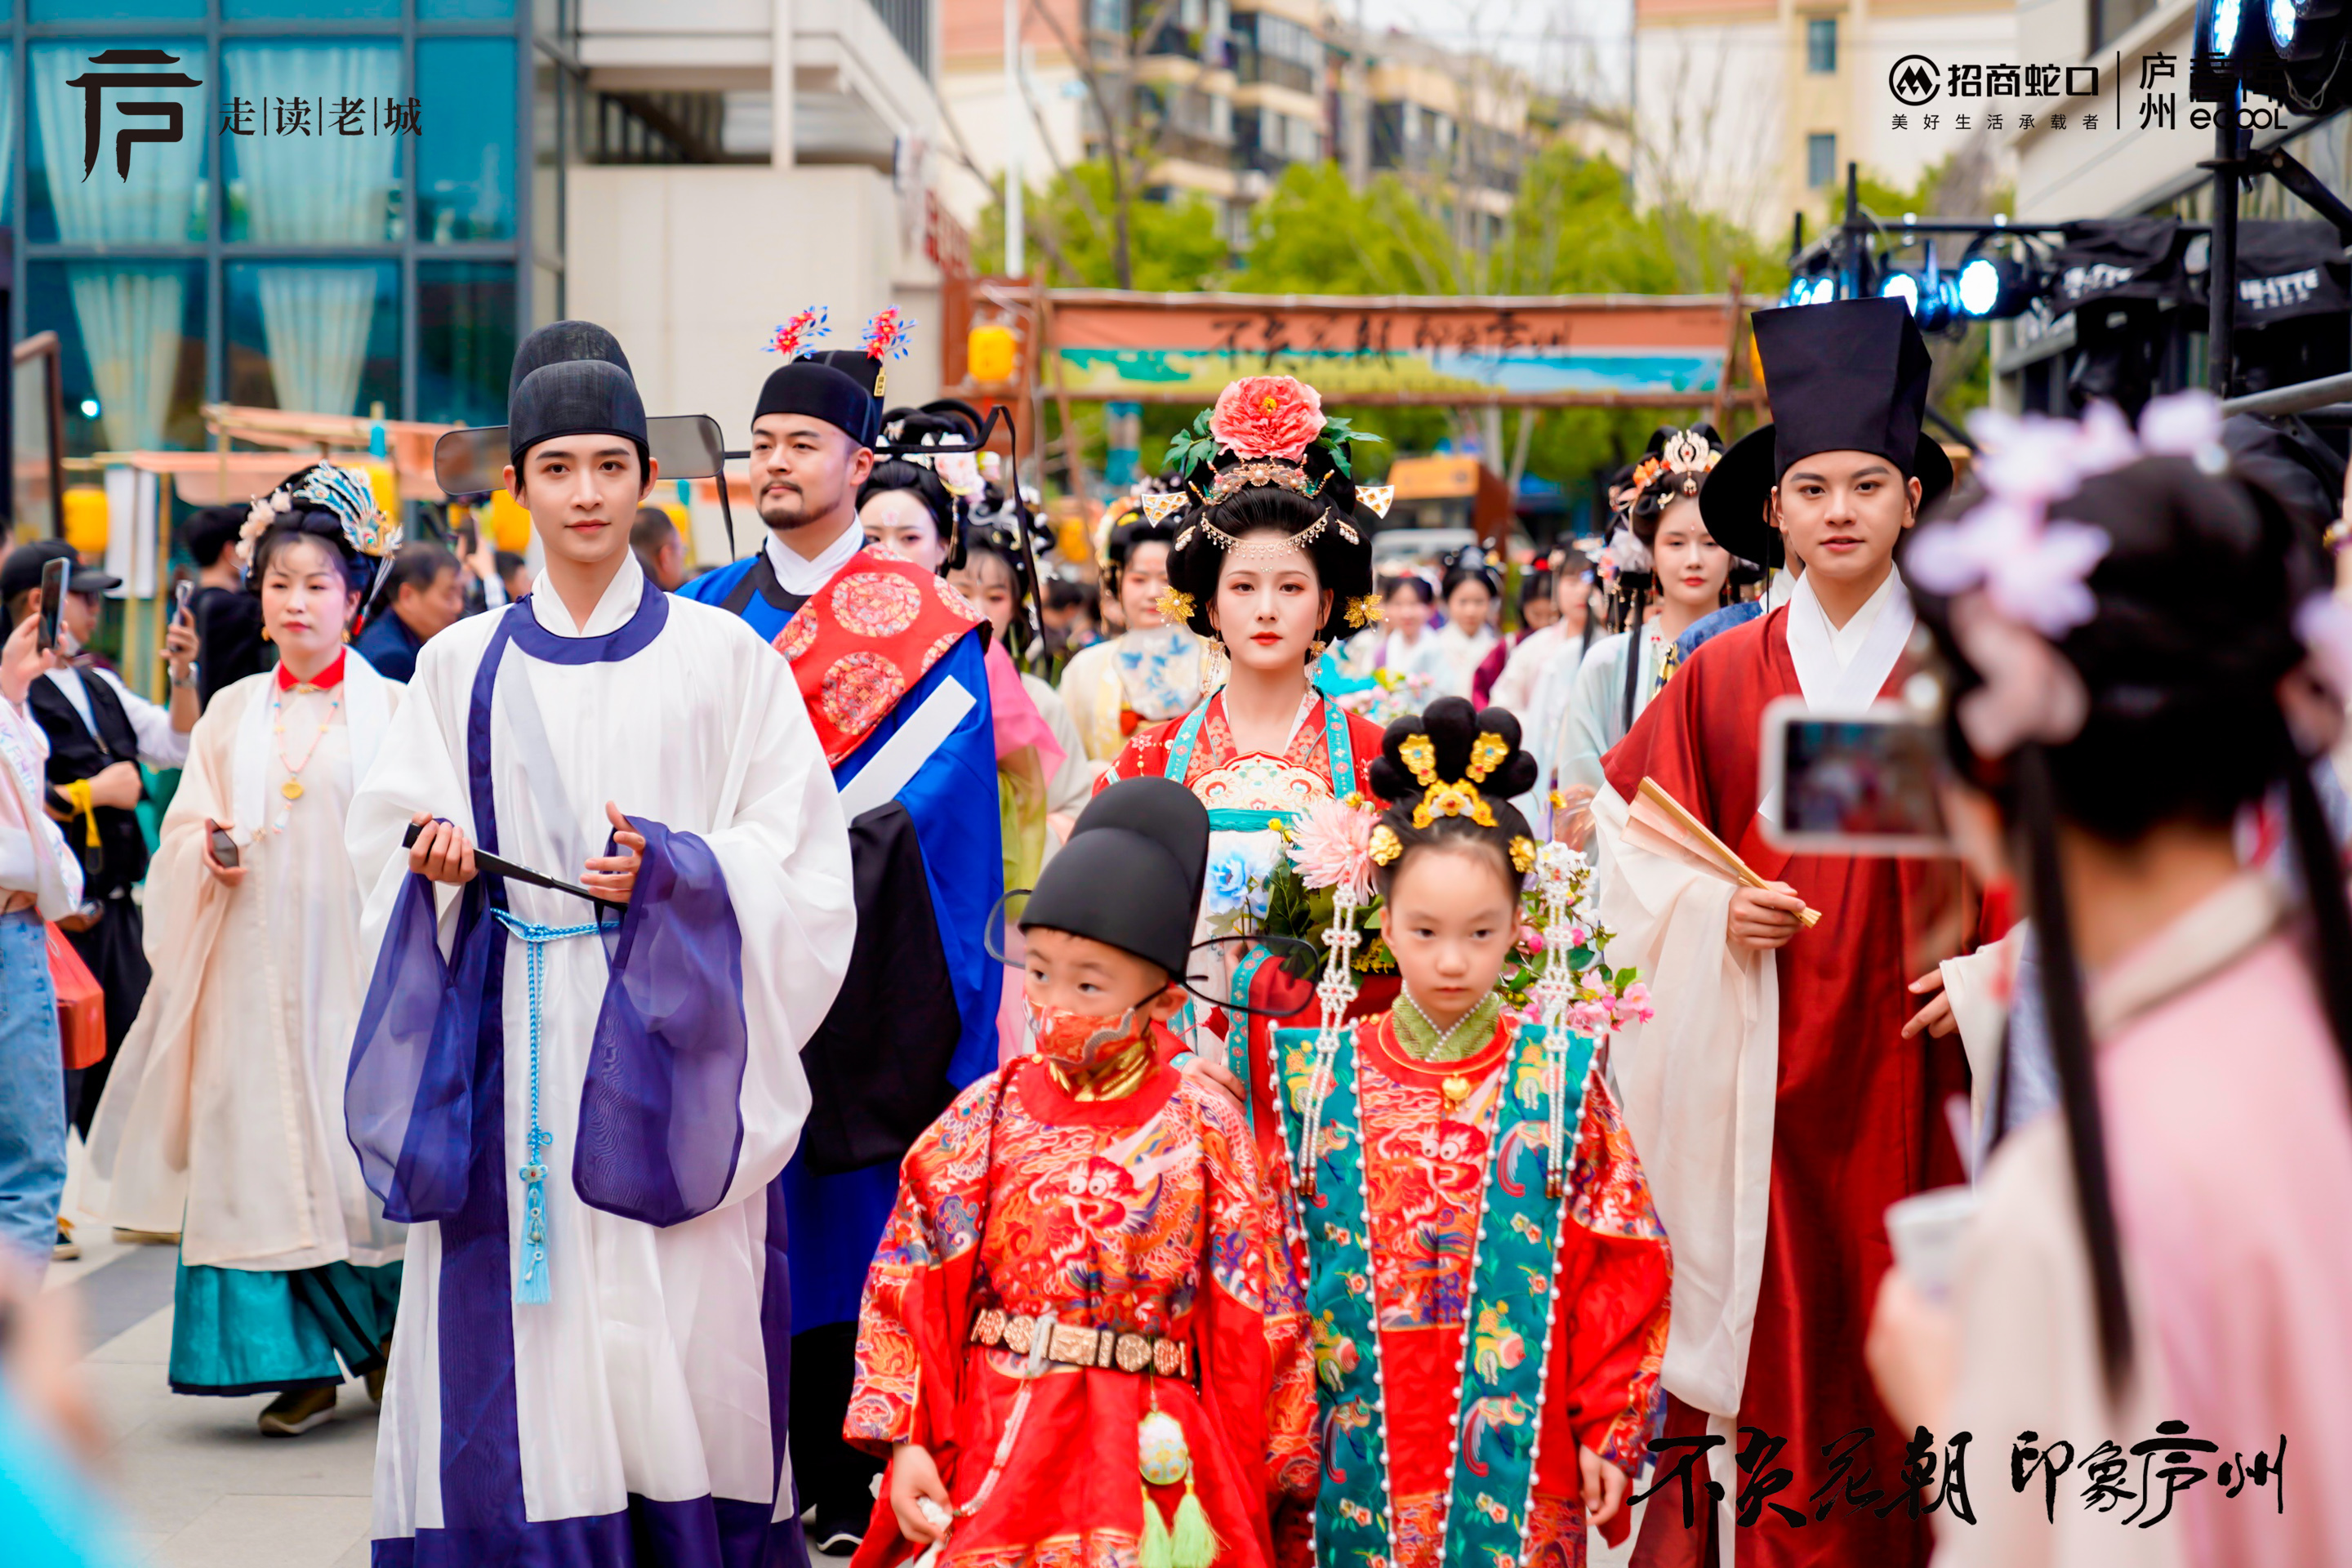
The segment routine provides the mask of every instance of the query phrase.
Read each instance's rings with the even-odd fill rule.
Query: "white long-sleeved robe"
[[[334,691],[275,692],[275,671],[247,677],[218,691],[196,726],[147,880],[147,952],[154,978],[123,1046],[91,1130],[89,1205],[121,1227],[183,1234],[182,1260],[191,1265],[267,1270],[301,1270],[341,1260],[373,1268],[401,1258],[401,1231],[366,1188],[344,1130],[343,1092],[349,1054],[368,972],[361,940],[362,889],[342,849],[348,807],[398,704],[402,689],[346,649],[344,676]],[[229,829],[247,875],[235,889],[219,882],[204,864],[207,821]],[[289,757],[299,767],[300,796],[285,798]]]
[[[743,1542],[792,1514],[779,1391],[790,1319],[781,1267],[782,1204],[767,1190],[793,1151],[810,1100],[798,1053],[832,1005],[855,935],[848,845],[835,787],[787,663],[731,614],[654,593],[627,556],[585,626],[576,626],[542,574],[528,600],[459,624],[426,645],[394,731],[352,811],[350,850],[368,884],[367,942],[381,944],[408,870],[401,837],[416,811],[451,819],[478,842],[467,746],[478,672],[503,617],[531,617],[554,638],[630,642],[658,616],[661,626],[638,650],[608,661],[550,662],[527,652],[528,627],[503,649],[486,719],[498,854],[573,882],[606,842],[605,803],[707,844],[722,873],[736,930],[745,1052],[739,1093],[704,1136],[739,1135],[730,1174],[715,1206],[662,1227],[588,1205],[574,1188],[583,1168],[613,1152],[579,1147],[582,1094],[610,971],[604,939],[591,935],[545,944],[540,1045],[551,1300],[516,1303],[513,1286],[522,1239],[530,1024],[526,944],[503,933],[503,1148],[485,1151],[481,1129],[465,1211],[413,1226],[377,1462],[373,1529],[379,1563],[483,1562],[512,1550],[559,1563],[706,1562],[676,1543],[710,1532],[737,1542],[716,1561],[759,1560]],[[487,1170],[503,1172],[504,1257],[468,1264],[463,1237]],[[509,908],[541,926],[572,926],[594,918],[579,899],[508,881]],[[451,942],[457,889],[438,889],[441,942]],[[406,1109],[363,1104],[354,1077],[352,1122]]]

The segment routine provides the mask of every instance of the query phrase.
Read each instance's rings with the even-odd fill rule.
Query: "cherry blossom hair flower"
[[[1370,809],[1331,799],[1319,799],[1310,805],[1294,829],[1287,855],[1310,889],[1349,885],[1359,904],[1368,900],[1372,892],[1374,866],[1370,840],[1378,817]]]
[[[1289,375],[1240,377],[1222,390],[1210,415],[1209,432],[1219,447],[1246,459],[1274,458],[1291,463],[1299,462],[1327,424],[1317,389]]]
[[[2086,580],[2112,544],[2103,530],[2051,514],[2089,479],[2154,456],[2189,457],[2206,473],[2223,471],[2220,404],[2205,392],[2189,392],[2150,401],[2143,410],[2137,436],[2112,405],[2093,404],[2080,422],[1979,411],[1969,425],[1984,449],[1975,466],[1985,497],[1963,517],[1923,528],[1906,556],[1905,574],[1919,586],[1952,598],[1980,588],[2000,614],[2054,639],[2091,619],[2097,607]]]

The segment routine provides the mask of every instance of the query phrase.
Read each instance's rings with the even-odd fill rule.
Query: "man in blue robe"
[[[733,611],[788,656],[850,817],[858,931],[848,974],[830,1017],[803,1054],[814,1100],[803,1144],[780,1180],[788,1213],[794,1337],[790,1430],[794,1471],[820,1552],[854,1548],[871,1510],[870,1483],[880,1464],[843,1442],[862,1284],[895,1197],[898,1158],[961,1088],[994,1068],[1003,967],[986,953],[983,933],[1003,890],[993,734],[984,658],[988,627],[945,584],[908,562],[866,549],[855,506],[881,426],[877,360],[848,353],[795,359],[770,374],[754,412],[750,467],[751,492],[770,535],[755,553],[686,585],[683,595]]]

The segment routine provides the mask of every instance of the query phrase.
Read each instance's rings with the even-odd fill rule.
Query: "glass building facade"
[[[61,341],[68,453],[205,446],[200,405],[213,400],[311,412],[473,423],[502,421],[507,373],[520,331],[562,307],[561,155],[535,162],[532,131],[564,18],[544,0],[0,0],[0,221],[14,234],[14,334],[55,331]]]

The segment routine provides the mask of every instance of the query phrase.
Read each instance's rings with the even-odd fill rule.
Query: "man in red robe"
[[[1774,699],[1800,697],[1813,712],[1856,712],[1900,690],[1913,618],[1892,552],[1921,506],[1950,485],[1950,462],[1919,427],[1930,361],[1904,305],[1883,298],[1757,312],[1754,331],[1778,419],[1738,443],[1708,479],[1700,500],[1711,532],[1737,555],[1767,560],[1767,511],[1806,569],[1790,603],[1705,645],[1604,760],[1608,786],[1595,803],[1603,861],[1601,923],[1615,933],[1611,951],[1649,978],[1657,1017],[1621,1035],[1615,1050],[1627,1117],[1675,1254],[1672,1331],[1663,1373],[1671,1405],[1636,1563],[1840,1564],[1884,1568],[1927,1562],[1934,1485],[1906,1501],[1906,1440],[1874,1393],[1861,1349],[1880,1274],[1892,1261],[1883,1215],[1889,1202],[1962,1175],[1941,1118],[1922,1115],[1966,1080],[1951,1040],[1903,1037],[1915,1001],[1906,990],[1969,915],[1948,863],[1786,853],[1765,836],[1779,801],[1759,798],[1763,710]],[[1628,820],[1643,779],[1653,779],[1772,885],[1746,889]],[[1688,1524],[1676,1465],[1696,1451]]]

